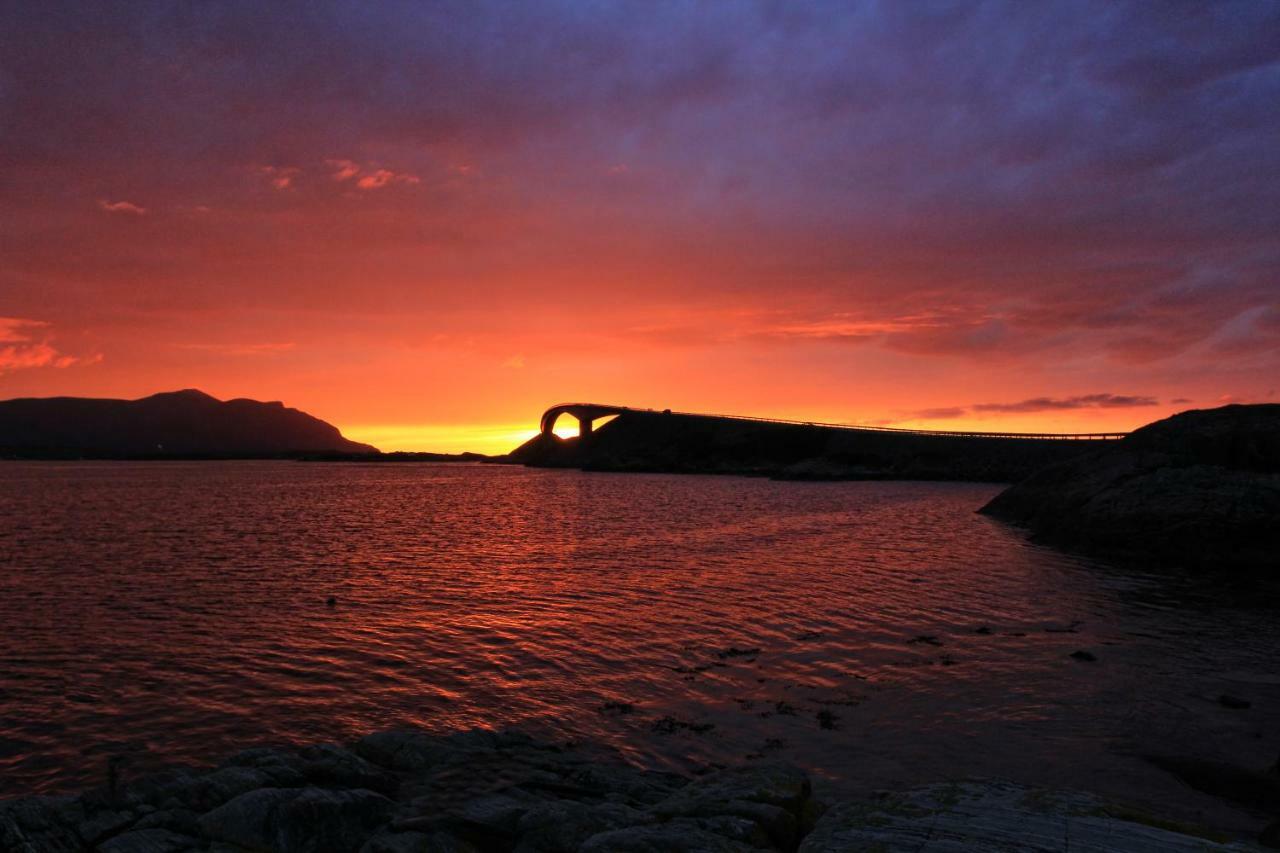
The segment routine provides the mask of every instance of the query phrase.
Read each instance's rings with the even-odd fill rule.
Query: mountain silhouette
[[[77,398],[73,397],[27,398],[0,401],[0,456],[133,458],[201,456],[208,457],[264,457],[308,453],[378,453],[374,447],[345,439],[336,427],[299,410],[285,407],[281,402],[263,402],[247,399],[219,400],[203,392],[191,388],[132,400]]]

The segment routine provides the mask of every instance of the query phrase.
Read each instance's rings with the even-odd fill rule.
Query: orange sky
[[[1123,431],[1187,407],[1276,399],[1280,364],[1280,91],[1273,11],[1261,4],[1157,14],[1143,4],[1043,5],[1034,16],[1015,3],[939,13],[920,8],[654,4],[653,8],[496,5],[465,6],[283,4],[271,13],[230,5],[193,12],[145,3],[86,12],[73,6],[2,13],[0,55],[0,397],[64,395],[131,397],[192,386],[217,396],[284,400],[384,449],[504,451],[532,432],[544,407],[568,400],[857,423],[1014,430]]]

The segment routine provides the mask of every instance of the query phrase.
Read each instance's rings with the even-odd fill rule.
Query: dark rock
[[[361,847],[391,816],[394,806],[391,800],[367,790],[333,791],[315,788],[293,789],[265,788],[244,794],[200,817],[199,826],[206,837],[254,849],[278,850],[290,853],[348,853]]]
[[[1258,840],[1262,846],[1273,849],[1280,849],[1280,819],[1267,825],[1260,834]]]
[[[116,836],[96,847],[97,853],[182,853],[198,849],[204,845],[197,839],[161,828],[152,828],[132,831]]]
[[[701,827],[694,820],[676,820],[665,824],[627,828],[605,832],[591,837],[580,848],[581,853],[748,853],[758,853],[758,848],[726,838]]]
[[[589,764],[576,768],[566,775],[566,780],[584,790],[596,792],[598,796],[619,799],[634,805],[651,805],[664,799],[687,782],[684,778],[669,773],[640,770],[627,765],[601,762]]]
[[[759,647],[745,648],[730,647],[730,648],[716,652],[716,657],[721,660],[742,657],[754,657],[759,655],[760,651]]]
[[[1280,812],[1280,777],[1267,772],[1251,770],[1222,762],[1190,757],[1151,755],[1146,757],[1150,762],[1176,776],[1192,788],[1252,808],[1276,814]]]
[[[1251,707],[1251,702],[1247,700],[1228,694],[1222,694],[1218,699],[1219,704],[1226,708],[1238,710],[1247,709]]]
[[[1129,809],[1116,809],[1094,796],[1078,792],[1035,789],[1011,783],[974,781],[938,784],[839,805],[824,814],[799,848],[799,853],[852,853],[856,851],[1035,851],[1039,853],[1070,853],[1074,851],[1123,851],[1135,853],[1201,853],[1242,849],[1237,845],[1217,844],[1189,827],[1174,828],[1168,821],[1153,819]]]
[[[424,769],[439,760],[445,749],[440,738],[436,738],[419,731],[387,731],[370,734],[358,741],[355,746],[355,752],[361,757],[374,764],[400,771],[415,771]]]
[[[934,646],[941,646],[942,642],[935,636],[931,635],[919,635],[907,641],[908,645],[919,644],[924,644]]]
[[[198,820],[199,815],[192,811],[183,809],[159,810],[146,814],[132,825],[134,830],[157,828],[167,829],[182,835],[199,835]]]
[[[299,752],[301,774],[309,784],[322,787],[367,789],[390,796],[398,788],[398,779],[394,774],[375,765],[352,752],[333,745],[318,745],[305,748]]]
[[[609,715],[623,715],[632,713],[635,709],[634,704],[629,702],[610,701],[603,704],[597,708],[598,713]]]
[[[420,832],[397,832],[389,830],[383,830],[368,840],[360,849],[360,853],[481,853],[480,849],[469,843],[443,832],[424,833]]]
[[[1280,405],[1270,404],[1185,412],[1141,428],[1112,447],[1041,470],[994,498],[982,512],[1029,528],[1040,540],[1086,551],[1132,557],[1159,564],[1218,570],[1276,571],[1280,561]]]
[[[519,853],[574,853],[591,837],[601,833],[628,827],[652,824],[656,821],[652,815],[621,803],[608,802],[591,804],[562,800],[538,804],[523,815],[518,824],[519,843],[516,849]]]
[[[86,844],[92,845],[107,837],[115,834],[132,825],[137,818],[136,814],[130,811],[118,811],[110,809],[98,809],[77,824],[77,832]]]
[[[711,723],[696,723],[685,721],[669,716],[665,716],[651,723],[651,729],[655,732],[662,734],[673,734],[678,731],[685,730],[698,734],[706,733],[716,727]]]
[[[1082,662],[1095,662],[1099,659],[1094,654],[1086,650],[1077,650],[1070,653],[1069,657]]]
[[[989,635],[993,633],[992,630],[989,626],[983,625],[974,630],[974,634],[985,635]]]
[[[817,720],[821,729],[828,730],[834,730],[837,726],[838,717],[832,712],[826,709],[822,709],[817,712]]]
[[[33,797],[0,804],[0,850],[18,853],[82,853],[85,844],[74,826],[85,819],[84,809],[76,797]]]
[[[650,809],[659,817],[710,818],[729,816],[751,821],[779,848],[792,850],[800,838],[806,819],[806,807],[810,805],[811,791],[807,776],[796,768],[775,764],[754,764],[720,771],[693,781]]]

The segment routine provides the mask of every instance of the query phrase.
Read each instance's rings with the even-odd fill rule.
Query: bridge
[[[564,415],[570,415],[579,422],[579,437],[590,435],[593,430],[593,423],[602,418],[632,413],[651,415],[669,415],[783,425],[817,427],[855,432],[886,433],[945,437],[1074,441],[1104,441],[1124,438],[1129,433],[1121,432],[1099,433],[1023,433],[988,431],[947,431],[795,420],[734,415],[681,412],[595,403],[561,403],[548,408],[541,417],[540,430],[544,436],[552,435],[557,421]]]

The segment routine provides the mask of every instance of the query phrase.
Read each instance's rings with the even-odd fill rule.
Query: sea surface
[[[749,478],[590,473],[463,464],[0,462],[0,796],[72,790],[102,783],[109,759],[122,756],[131,774],[175,762],[209,762],[255,744],[349,739],[374,729],[410,724],[437,730],[518,725],[544,736],[604,742],[636,763],[687,771],[762,755],[802,763],[832,795],[981,775],[1094,790],[1225,825],[1238,817],[1143,761],[1144,753],[1195,754],[1262,768],[1280,755],[1280,619],[1254,592],[1090,562],[1029,543],[1021,532],[974,513],[1000,486],[950,483],[785,483]],[[1248,709],[1225,708],[1222,693],[1248,700]]]

